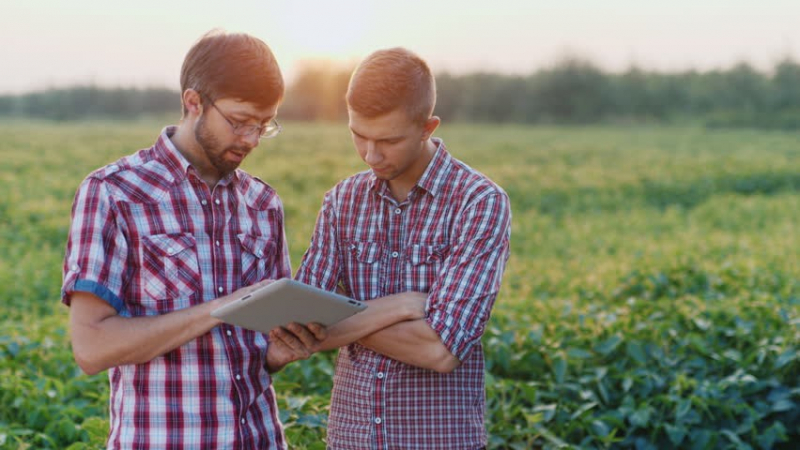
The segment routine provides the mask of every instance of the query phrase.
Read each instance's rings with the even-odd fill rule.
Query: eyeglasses
[[[222,112],[208,96],[202,95],[203,97],[207,99],[211,106],[215,108],[218,112],[230,125],[234,134],[240,136],[248,136],[257,133],[261,139],[273,138],[281,132],[282,127],[273,117],[266,125],[255,125],[242,123],[231,119]]]

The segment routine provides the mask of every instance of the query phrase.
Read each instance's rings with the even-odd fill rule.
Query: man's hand
[[[296,360],[309,358],[318,348],[319,343],[326,338],[327,334],[326,328],[317,323],[312,323],[305,326],[296,323],[292,323],[285,327],[277,328],[269,332],[269,343],[266,360],[268,370],[272,373],[279,371],[287,364]]]

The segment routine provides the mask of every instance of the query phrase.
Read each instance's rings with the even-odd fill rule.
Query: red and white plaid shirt
[[[64,266],[62,301],[69,306],[71,293],[86,290],[104,299],[124,317],[160,315],[206,302],[263,279],[292,276],[284,232],[282,204],[272,187],[238,169],[220,181],[212,191],[169,139],[176,129],[167,127],[154,145],[89,174],[76,194]],[[109,369],[110,391],[110,428],[108,448],[194,448],[286,449],[270,377],[265,367],[268,342],[265,335],[224,324],[170,352],[145,364],[119,366]]]
[[[358,344],[352,344],[341,349],[337,359],[327,437],[331,449],[479,449],[487,444],[484,420],[485,399],[484,360],[481,338],[499,288],[508,257],[511,213],[507,194],[487,178],[450,156],[441,141],[437,140],[438,151],[405,202],[398,203],[391,195],[387,183],[367,171],[346,179],[326,194],[311,242],[296,276],[298,280],[333,292],[340,282],[353,298],[364,301],[408,290],[428,293],[427,322],[437,333],[444,344],[462,363],[453,373],[445,374],[408,365],[386,357]]]

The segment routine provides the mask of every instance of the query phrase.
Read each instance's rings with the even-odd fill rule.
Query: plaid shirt
[[[386,182],[375,178],[368,170],[343,181],[326,194],[311,242],[296,276],[298,280],[332,291],[340,282],[353,298],[366,301],[395,293],[415,291],[428,293],[427,322],[446,346],[462,363],[453,373],[443,374],[398,362],[355,343],[341,349],[337,358],[328,431],[328,445],[335,449],[477,449],[487,444],[484,422],[485,397],[484,378],[484,360],[481,338],[500,285],[509,250],[510,210],[507,194],[485,177],[449,155],[441,141],[437,140],[438,150],[424,173],[405,201],[398,203],[391,195]]]
[[[272,187],[238,169],[219,182],[212,192],[169,139],[176,129],[166,127],[153,147],[138,152],[89,174],[76,193],[65,261],[62,300],[67,306],[74,291],[90,292],[109,302],[123,317],[158,315],[200,304],[263,279],[292,276],[283,227],[283,208]],[[224,324],[170,352],[145,364],[119,366],[109,369],[110,391],[110,421],[108,448],[200,448],[281,449],[286,447],[270,377],[265,367],[268,342],[265,335]]]

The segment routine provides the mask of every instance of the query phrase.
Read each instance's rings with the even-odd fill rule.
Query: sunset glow
[[[465,72],[483,71],[524,74],[549,66],[567,53],[588,59],[605,70],[622,71],[633,65],[659,71],[706,70],[730,67],[744,60],[760,70],[768,70],[785,57],[800,59],[800,28],[795,25],[800,13],[800,2],[789,0],[708,0],[701,2],[686,0],[655,3],[626,0],[566,0],[556,3],[537,0],[500,0],[492,2],[423,1],[383,2],[340,0],[333,2],[309,1],[241,0],[207,5],[190,0],[121,2],[94,0],[5,1],[0,9],[0,63],[0,94],[84,83],[112,86],[154,86],[177,88],[177,77],[184,54],[198,37],[212,28],[249,32],[265,40],[273,49],[290,81],[299,62],[319,58],[351,64],[377,48],[402,45],[422,55],[436,71]]]

